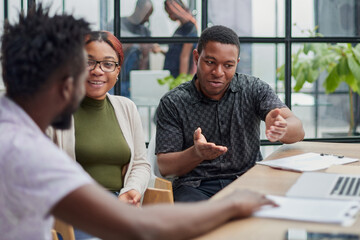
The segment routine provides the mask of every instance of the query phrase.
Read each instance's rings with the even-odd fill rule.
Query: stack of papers
[[[325,223],[340,224],[344,226],[349,226],[353,224],[356,219],[357,212],[359,211],[360,203],[356,201],[331,200],[325,199],[318,199],[296,198],[269,195],[266,197],[277,203],[279,207],[265,206],[253,215],[257,217],[285,219],[301,221],[307,221]]]
[[[359,159],[343,157],[344,156],[339,156],[323,154],[315,153],[307,153],[289,157],[283,158],[275,160],[272,160],[257,162],[257,164],[269,166],[275,168],[281,169],[301,172],[308,171],[315,171],[325,169],[333,165],[338,165],[350,163],[357,161],[359,161]]]

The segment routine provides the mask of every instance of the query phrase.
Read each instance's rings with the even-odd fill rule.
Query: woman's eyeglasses
[[[87,62],[88,70],[90,71],[94,70],[98,64],[100,65],[100,69],[104,72],[111,72],[115,71],[116,67],[119,66],[119,63],[112,61],[98,61],[90,59],[89,58]]]

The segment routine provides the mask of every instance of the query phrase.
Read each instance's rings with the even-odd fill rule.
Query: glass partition
[[[208,26],[217,25],[224,25],[231,28],[241,37],[284,37],[285,32],[284,15],[285,14],[284,7],[285,0],[269,0],[265,1],[261,0],[244,0],[240,1],[236,0],[228,0],[224,1],[212,0],[208,0]]]
[[[360,119],[358,108],[359,104],[358,85],[358,70],[360,67],[360,56],[358,53],[359,45],[348,43],[303,43],[303,44],[293,44],[292,75],[293,90],[292,97],[292,108],[296,115],[300,117],[303,122],[306,129],[306,136],[309,138],[325,138],[350,137],[358,135],[356,127]]]
[[[359,17],[360,1],[348,0],[292,0],[292,22],[293,26],[292,31],[294,37],[308,37],[313,36],[314,29],[319,36],[329,37],[355,37],[360,35],[360,27],[359,25],[360,21]]]
[[[200,13],[201,5],[201,1],[186,0],[179,2],[174,1],[166,5],[163,1],[149,1],[151,0],[144,1],[128,0],[120,2],[121,21],[121,37],[150,37],[148,36],[157,37],[184,37],[189,36],[188,28],[193,26],[188,26],[189,22],[196,27],[197,31],[192,37],[199,36],[200,31],[199,29],[201,22],[201,17]]]
[[[345,55],[353,54],[355,61],[346,62],[337,56],[332,64],[339,64],[346,69],[360,64],[358,49],[349,53],[350,49],[355,47],[358,42],[360,23],[359,17],[360,1],[348,0],[229,0],[191,0],[173,1],[178,4],[165,5],[163,0],[79,0],[75,1],[65,0],[42,0],[46,4],[52,4],[51,13],[62,12],[72,13],[77,17],[82,17],[89,21],[93,30],[108,30],[117,34],[124,46],[125,58],[118,85],[110,92],[131,98],[138,106],[147,135],[146,140],[150,139],[154,127],[153,118],[158,99],[170,88],[166,85],[159,85],[158,80],[171,75],[175,80],[179,73],[179,51],[169,55],[174,47],[187,45],[194,49],[203,27],[220,24],[230,27],[238,34],[241,44],[241,59],[237,68],[238,72],[254,75],[267,82],[273,87],[282,100],[291,99],[288,103],[294,112],[303,121],[307,138],[327,138],[338,139],[335,135],[341,132],[347,133],[346,138],[352,138],[357,135],[357,126],[360,121],[360,117],[358,89],[353,87],[350,93],[349,87],[360,81],[360,76],[356,74],[343,82],[343,75],[331,78],[339,83],[331,94],[324,85],[331,69],[321,70],[321,74],[315,77],[315,69],[319,66],[318,62],[312,62],[314,67],[311,71],[299,70],[299,66],[316,58],[316,54],[310,51],[310,46],[316,49],[322,46],[335,47],[341,45]],[[0,6],[0,21],[3,21],[5,10],[10,21],[14,20],[19,10],[27,8],[27,1],[8,0],[8,10],[3,9],[4,4]],[[191,77],[196,70],[190,57],[186,73]],[[291,77],[285,76],[285,64],[291,64]],[[301,63],[294,61],[294,57],[301,50]],[[120,29],[114,30],[114,20],[120,21]],[[325,37],[321,44],[314,37]],[[290,23],[284,20],[291,13]],[[286,32],[285,26],[289,26],[292,32]],[[261,139],[266,140],[263,128]],[[191,27],[186,28],[184,23]],[[120,9],[115,9],[115,4]],[[193,54],[189,51],[189,57]],[[2,85],[0,80],[0,90]]]

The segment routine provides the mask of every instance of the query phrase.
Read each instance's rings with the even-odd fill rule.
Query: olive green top
[[[131,154],[130,149],[124,137],[115,114],[114,109],[107,97],[103,100],[97,100],[85,97],[78,110],[74,115],[75,125],[75,149],[76,161],[80,163],[85,170],[100,184],[110,191],[118,191],[123,187],[122,174],[122,168],[125,164],[129,163]]]

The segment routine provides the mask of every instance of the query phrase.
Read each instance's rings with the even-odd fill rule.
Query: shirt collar
[[[207,97],[200,91],[196,88],[195,82],[197,78],[197,74],[195,74],[191,82],[192,88],[192,93],[194,93],[194,95],[199,101],[212,102],[217,102],[217,100],[213,100]],[[239,82],[238,73],[235,73],[230,83],[229,87],[226,91],[222,99],[227,95],[229,91],[233,92],[237,92],[241,90],[241,88],[240,84],[237,84],[238,80]]]
[[[232,92],[237,92],[241,90],[241,84],[238,84],[239,80],[240,81],[238,73],[234,73],[236,74],[234,75],[230,84],[229,89],[231,89]]]
[[[25,126],[32,131],[37,132],[43,134],[42,130],[39,127],[29,115],[15,102],[11,99],[5,95],[4,95],[0,97],[0,121],[7,121],[16,123],[20,126]]]

